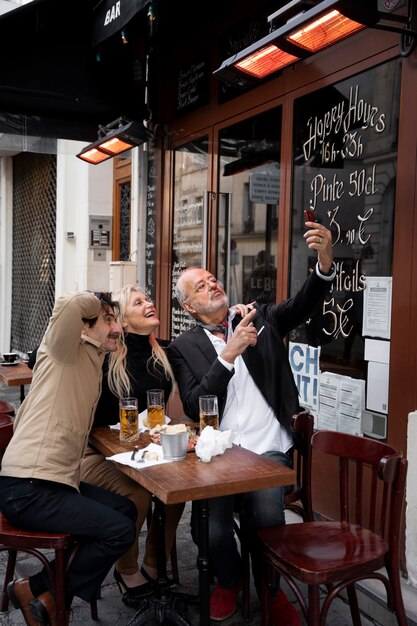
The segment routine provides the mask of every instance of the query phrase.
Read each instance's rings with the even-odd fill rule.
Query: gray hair
[[[179,277],[179,278],[176,285],[175,284],[174,294],[180,306],[182,306],[184,302],[187,298],[185,293],[181,285],[180,281],[181,277]]]
[[[177,280],[174,290],[174,294],[180,306],[183,306],[183,303],[187,300],[187,296],[182,285],[182,279],[185,273],[190,270],[197,269],[202,269],[197,266],[189,266],[191,267],[184,268],[181,272]]]

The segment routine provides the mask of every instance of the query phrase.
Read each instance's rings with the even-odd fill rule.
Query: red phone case
[[[308,222],[315,222],[316,220],[314,211],[306,209],[305,211],[304,209],[305,221]]]

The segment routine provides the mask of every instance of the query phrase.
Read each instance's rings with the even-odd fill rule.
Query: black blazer
[[[301,409],[298,399],[299,395],[289,363],[287,351],[283,340],[289,332],[307,319],[321,307],[332,283],[321,279],[314,270],[295,296],[278,304],[256,304],[257,313],[252,321],[258,330],[264,325],[264,329],[258,338],[257,345],[248,347],[242,355],[249,372],[260,391],[275,413],[282,426],[290,432],[290,424],[292,415]],[[228,384],[234,373],[222,365],[213,346],[202,327],[196,326],[177,337],[166,350],[174,372],[185,413],[195,421],[199,421],[199,408],[198,399],[200,395],[213,394],[218,395],[220,419],[223,413],[226,400]],[[235,326],[241,318],[237,314],[233,321]]]

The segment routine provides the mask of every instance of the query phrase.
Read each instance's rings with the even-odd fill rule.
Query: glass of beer
[[[204,395],[199,397],[199,407],[200,429],[200,433],[207,426],[212,426],[215,430],[219,430],[219,421],[218,404],[218,400],[216,395]]]
[[[147,391],[147,422],[149,429],[154,429],[157,425],[161,426],[165,424],[165,404],[164,391],[161,389],[152,389]]]
[[[138,409],[138,402],[136,397],[126,397],[119,400],[120,433],[120,441],[129,442],[139,439]]]

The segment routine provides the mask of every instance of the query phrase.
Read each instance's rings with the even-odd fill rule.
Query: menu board
[[[293,296],[316,264],[317,256],[309,251],[303,239],[305,228],[304,208],[312,210],[317,220],[332,230],[336,275],[332,290],[323,307],[305,326],[296,330],[290,339],[325,346],[325,353],[350,364],[363,360],[363,346],[362,328],[364,297],[368,276],[391,276],[397,151],[397,124],[399,115],[400,61],[394,60],[298,99],[294,107],[294,141],[290,291]]]
[[[156,194],[157,172],[157,152],[155,148],[151,147],[148,142],[148,166],[146,196],[146,231],[145,238],[146,290],[148,295],[155,300],[156,296],[156,222],[157,218],[156,213]]]
[[[195,325],[195,323],[185,310],[181,307],[175,297],[175,292],[174,287],[179,276],[182,270],[186,268],[186,264],[175,262],[172,271],[172,283],[173,287],[172,294],[171,323],[171,337],[172,339],[180,335],[182,332],[187,330]]]
[[[176,114],[189,112],[209,102],[210,74],[210,66],[207,58],[201,58],[180,69],[177,76],[176,93]]]

